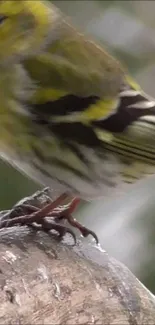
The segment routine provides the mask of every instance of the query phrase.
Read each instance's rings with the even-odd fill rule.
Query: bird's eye
[[[8,17],[9,16],[1,15],[0,13],[0,24],[2,24]]]

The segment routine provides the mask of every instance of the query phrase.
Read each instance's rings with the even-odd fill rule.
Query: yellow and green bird
[[[66,217],[70,223],[79,228],[84,236],[95,234],[76,222],[71,216],[71,212],[77,203],[79,198],[87,199],[94,199],[109,194],[122,183],[131,183],[144,176],[155,172],[155,101],[143,93],[140,88],[129,76],[121,64],[107,53],[102,48],[86,38],[74,28],[62,13],[53,5],[47,1],[23,0],[13,1],[5,0],[0,2],[0,148],[1,156],[9,161],[42,184],[52,186],[55,181],[60,184],[63,194],[54,202],[42,210],[24,219],[20,218],[21,224],[32,221],[45,222],[45,216],[50,213],[55,218]],[[78,198],[73,200],[72,204],[62,213],[55,207],[69,196]],[[60,225],[54,229],[61,231],[62,226]]]

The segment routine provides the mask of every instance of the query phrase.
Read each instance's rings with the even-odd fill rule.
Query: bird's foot
[[[57,223],[53,220],[47,220],[45,216],[42,220],[39,221],[35,221],[35,223],[27,224],[30,227],[36,230],[41,230],[45,232],[49,232],[50,230],[54,230],[59,233],[59,237],[60,239],[63,238],[66,233],[68,233],[73,237],[74,243],[75,245],[76,243],[76,237],[74,232],[69,228],[62,224],[59,224]]]
[[[40,208],[28,204],[24,204],[19,207],[28,212],[24,214],[19,216],[4,217],[0,223],[0,229],[6,227],[10,227],[16,225],[27,225],[36,229],[40,229],[46,231],[54,230],[58,232],[61,239],[67,232],[71,234],[76,244],[76,237],[74,233],[71,229],[60,223],[60,220],[67,220],[69,224],[76,228],[80,230],[81,234],[85,237],[92,235],[98,244],[98,239],[95,233],[82,225],[78,221],[72,217],[72,212],[74,211],[80,200],[75,197],[70,203],[66,205],[61,205],[69,196],[65,193],[61,195],[55,200],[51,202]]]
[[[80,199],[76,198],[74,198],[68,205],[60,207],[59,209],[59,207],[53,211],[52,211],[50,215],[53,216],[59,220],[67,220],[69,224],[78,229],[81,233],[83,237],[86,237],[90,235],[95,239],[97,245],[99,242],[97,235],[96,236],[95,232],[94,232],[89,229],[85,227],[74,218],[73,218],[72,214],[76,208],[79,203]]]

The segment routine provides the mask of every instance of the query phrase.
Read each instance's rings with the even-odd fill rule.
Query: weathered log
[[[114,324],[133,325],[154,324],[155,320],[155,298],[136,278],[125,266],[111,257],[106,253],[89,244],[85,244],[79,241],[76,246],[72,246],[69,235],[66,235],[63,241],[58,240],[56,236],[32,229],[30,229],[26,226],[20,227],[15,225],[14,227],[6,228],[0,230],[0,324]]]

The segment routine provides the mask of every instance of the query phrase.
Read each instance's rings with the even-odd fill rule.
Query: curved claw
[[[92,231],[85,227],[81,225],[81,229],[80,230],[83,237],[86,237],[90,235],[95,239],[97,246],[99,243],[99,241],[97,235],[96,236],[95,232]]]
[[[71,214],[66,213],[66,210],[62,216],[61,214],[61,218],[64,219],[66,219],[72,226],[78,229],[81,233],[83,237],[87,237],[88,235],[92,235],[92,236],[95,240],[97,245],[98,243],[99,245],[99,241],[97,235],[92,231],[85,227],[79,222],[74,218],[73,217]]]
[[[75,233],[70,229],[66,227],[65,228],[65,233],[61,236],[60,234],[60,238],[63,238],[66,233],[68,233],[72,236],[74,241],[74,245],[78,244],[77,243],[77,241]]]

